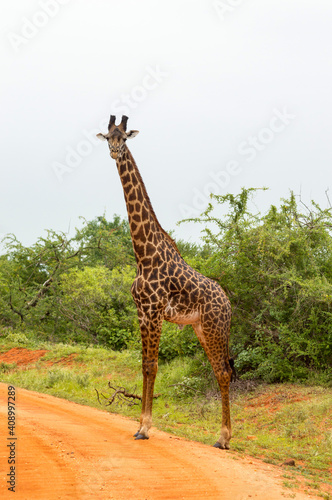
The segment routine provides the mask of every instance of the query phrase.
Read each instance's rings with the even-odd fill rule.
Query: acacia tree
[[[64,317],[59,307],[60,302],[59,298],[63,291],[61,284],[63,277],[67,275],[71,269],[82,270],[87,267],[94,267],[104,264],[111,269],[120,264],[125,264],[133,262],[131,242],[125,222],[115,215],[113,221],[108,222],[102,217],[89,222],[85,221],[83,228],[77,231],[73,238],[69,238],[63,232],[47,231],[46,237],[38,239],[36,243],[29,247],[25,247],[12,235],[7,236],[5,243],[7,253],[0,258],[0,323],[5,326],[19,326],[29,328],[45,333],[51,338],[55,339],[67,332],[68,322]]]
[[[104,215],[97,217],[91,221],[84,220],[83,228],[77,229],[75,239],[81,245],[84,250],[82,253],[82,262],[87,266],[104,265],[109,269],[116,267],[135,264],[135,259],[131,239],[129,224],[127,219],[122,219],[115,214],[112,221],[107,221]]]
[[[51,296],[62,272],[79,262],[80,249],[74,249],[72,244],[63,233],[57,233],[48,230],[46,238],[40,238],[32,247],[25,247],[13,235],[9,235],[6,239],[7,254],[2,259],[6,262],[6,266],[2,266],[1,273],[2,282],[7,284],[3,290],[2,300],[6,302],[12,313],[11,320],[14,327],[18,323],[29,323],[35,319],[36,313],[42,319],[42,315],[48,313],[45,309],[45,299]],[[42,312],[39,308],[43,302]]]
[[[105,344],[115,349],[121,349],[125,347],[131,342],[140,339],[136,308],[131,296],[130,289],[135,276],[135,268],[126,265],[121,269],[115,268],[110,270],[103,266],[96,267],[87,267],[83,269],[73,268],[62,276],[60,287],[60,293],[57,298],[58,302],[58,309],[62,317],[67,320],[67,333],[74,340],[87,340]]]

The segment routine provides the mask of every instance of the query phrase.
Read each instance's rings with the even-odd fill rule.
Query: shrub
[[[159,348],[159,355],[161,359],[169,361],[179,356],[193,356],[196,352],[201,347],[197,338],[193,330],[190,326],[185,326],[181,331],[178,326],[179,325],[165,322],[163,324]]]
[[[19,333],[11,332],[7,334],[6,339],[9,343],[10,342],[18,344],[26,344],[30,341],[29,340],[24,333]]]

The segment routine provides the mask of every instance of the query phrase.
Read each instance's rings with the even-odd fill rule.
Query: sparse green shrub
[[[24,333],[19,333],[11,332],[7,334],[6,339],[8,342],[12,342],[18,344],[26,344],[30,341]]]
[[[0,373],[6,373],[16,368],[17,366],[17,364],[15,363],[9,364],[11,363],[0,362]]]

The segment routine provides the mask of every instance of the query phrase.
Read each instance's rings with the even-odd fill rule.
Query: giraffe
[[[156,216],[141,176],[133,157],[126,144],[127,139],[134,138],[139,132],[135,130],[126,131],[128,116],[123,116],[120,125],[115,124],[116,117],[111,115],[107,134],[98,133],[97,137],[108,142],[111,157],[115,160],[123,188],[132,240],[137,266],[137,273],[131,289],[137,309],[142,341],[142,365],[143,383],[142,406],[139,428],[135,435],[135,439],[149,439],[149,432],[152,422],[152,409],[154,385],[158,367],[158,350],[163,320],[177,324],[181,327],[187,324],[192,326],[211,364],[220,388],[222,403],[222,419],[221,434],[214,446],[221,449],[228,449],[231,436],[231,425],[229,401],[229,388],[232,372],[232,362],[229,358],[229,338],[231,315],[230,303],[223,289],[214,281],[197,272],[184,261],[174,241],[161,226]]]

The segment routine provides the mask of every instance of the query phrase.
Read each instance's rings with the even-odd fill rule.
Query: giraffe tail
[[[233,358],[229,358],[229,364],[232,370],[231,381],[235,381],[237,380],[237,376],[235,368],[234,360]]]

